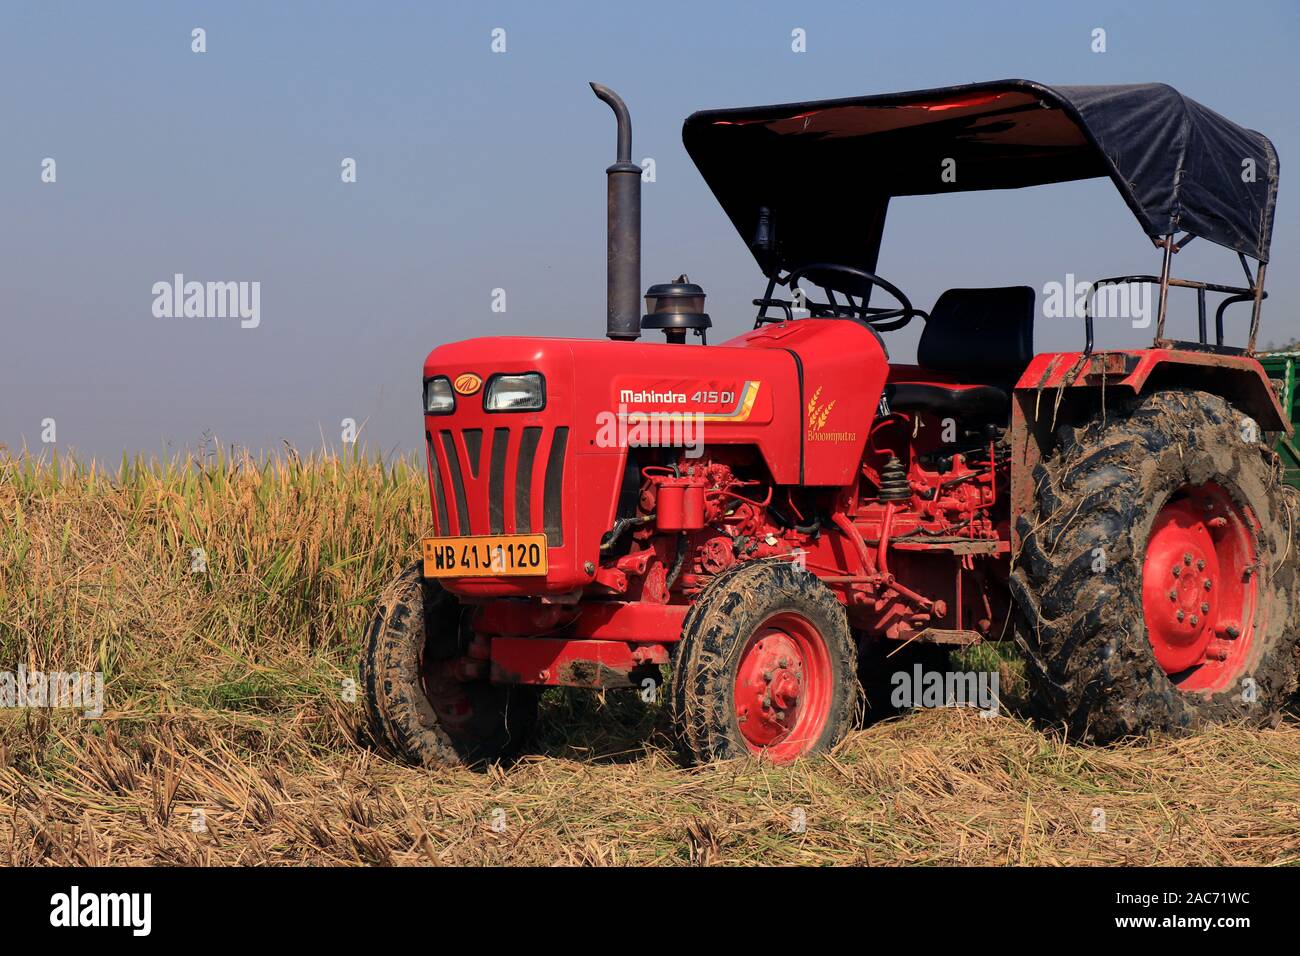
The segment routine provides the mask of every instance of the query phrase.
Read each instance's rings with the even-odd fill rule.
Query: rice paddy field
[[[0,865],[553,865],[674,864],[1282,865],[1300,863],[1300,722],[1291,714],[1268,729],[1221,727],[1191,738],[1142,740],[1107,748],[1078,745],[1010,710],[991,720],[958,708],[915,712],[856,731],[833,753],[781,768],[745,761],[684,770],[674,756],[665,712],[631,692],[549,691],[538,733],[519,761],[485,770],[414,770],[374,750],[361,734],[355,663],[370,604],[382,586],[415,558],[429,508],[422,463],[414,460],[285,452],[260,458],[217,451],[162,461],[124,460],[115,467],[0,452],[0,672],[98,671],[104,676],[103,715],[93,719],[71,709],[0,709]],[[992,655],[1014,692],[1016,662]]]

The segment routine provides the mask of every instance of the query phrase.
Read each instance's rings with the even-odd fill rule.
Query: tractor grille
[[[431,488],[438,533],[445,535],[463,535],[546,532],[549,547],[563,546],[563,485],[569,430],[567,426],[553,427],[530,426],[521,428],[510,427],[446,429],[426,433],[430,466]]]

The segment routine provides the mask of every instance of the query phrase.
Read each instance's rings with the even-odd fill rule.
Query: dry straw
[[[919,713],[856,732],[834,754],[778,769],[752,761],[682,770],[670,754],[665,715],[630,694],[550,693],[531,756],[506,769],[425,771],[399,765],[358,741],[356,706],[347,690],[368,605],[378,589],[414,556],[413,542],[427,528],[427,490],[419,461],[286,453],[264,459],[224,452],[152,462],[124,460],[116,471],[71,461],[0,455],[0,670],[101,670],[106,678],[105,718],[94,722],[65,711],[0,712],[0,865],[192,864],[1282,864],[1300,861],[1300,726],[1288,719],[1272,729],[1217,728],[1189,739],[1142,741],[1114,748],[1075,746],[1014,716],[989,720],[956,709]],[[202,549],[206,571],[195,573],[194,549]]]

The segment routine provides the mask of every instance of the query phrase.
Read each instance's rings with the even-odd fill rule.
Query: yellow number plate
[[[546,535],[538,534],[439,537],[421,539],[425,577],[521,576],[544,576],[548,571]]]

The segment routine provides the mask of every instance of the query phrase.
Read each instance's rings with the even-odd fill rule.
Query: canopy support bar
[[[1175,248],[1172,234],[1161,240],[1164,250],[1159,291],[1156,337],[1157,341],[1163,340],[1166,318],[1168,293],[1171,269],[1171,261]]]
[[[1264,281],[1267,262],[1260,262],[1257,269],[1253,287],[1254,298],[1249,338],[1247,348],[1248,352],[1253,353],[1255,349],[1262,308],[1262,302],[1266,295],[1264,291]]]

